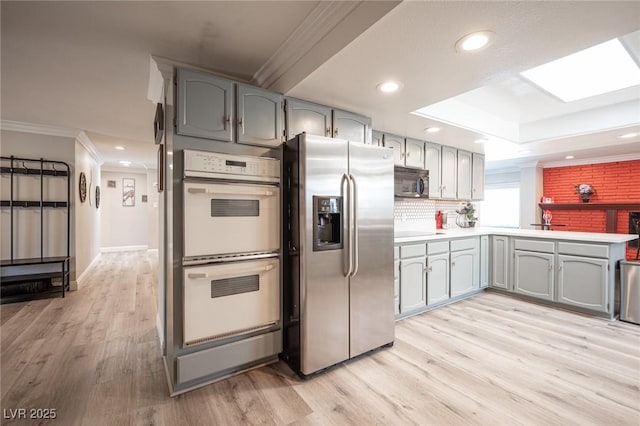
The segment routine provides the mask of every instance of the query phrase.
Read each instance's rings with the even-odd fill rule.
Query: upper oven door
[[[395,197],[410,198],[428,198],[428,171],[424,170],[411,169],[402,167],[395,167],[394,178],[394,193]]]
[[[184,258],[201,257],[212,257],[221,255],[277,252],[280,248],[280,188],[273,185],[265,185],[238,183],[216,183],[184,182]]]

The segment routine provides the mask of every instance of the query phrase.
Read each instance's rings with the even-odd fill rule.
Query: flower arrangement
[[[577,194],[581,197],[583,202],[588,202],[590,198],[595,192],[594,188],[589,184],[576,184],[574,187]]]
[[[457,220],[456,222],[459,226],[464,227],[473,227],[478,219],[475,215],[475,208],[471,202],[464,202],[460,204],[460,209],[455,211],[459,214],[458,218],[463,220]]]

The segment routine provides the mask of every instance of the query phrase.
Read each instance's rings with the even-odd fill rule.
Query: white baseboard
[[[78,290],[83,284],[83,282],[86,278],[88,276],[89,272],[93,267],[100,257],[102,253],[98,253],[83,272],[74,281],[71,281],[70,285],[70,289],[73,290]]]
[[[149,246],[145,245],[136,245],[134,246],[119,246],[105,247],[101,247],[101,253],[120,252],[130,251],[134,251],[147,250]]]

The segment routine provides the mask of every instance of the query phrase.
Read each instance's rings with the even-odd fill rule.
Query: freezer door
[[[302,259],[300,266],[301,361],[300,366],[301,373],[307,375],[345,360],[349,358],[349,292],[348,279],[345,275],[345,251],[348,247],[346,239],[342,249],[319,251],[313,251],[313,196],[346,196],[347,183],[342,178],[348,169],[348,143],[343,140],[303,134],[300,138],[299,152],[300,176],[299,188],[300,216],[300,255]],[[347,223],[345,219],[343,230],[345,237]]]
[[[350,278],[350,358],[394,341],[394,256],[393,252],[394,183],[393,149],[355,143],[349,143],[349,172],[354,182],[355,196],[357,207],[355,211],[356,225],[357,250],[354,254],[356,274]]]

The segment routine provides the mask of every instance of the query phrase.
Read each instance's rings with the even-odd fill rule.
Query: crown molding
[[[281,77],[295,64],[308,54],[311,49],[328,34],[349,14],[360,5],[361,1],[321,1],[307,16],[277,50],[254,75],[250,83],[261,87],[268,88]]]
[[[94,158],[100,167],[104,162],[99,152],[87,134],[83,130],[76,136],[76,141],[85,148],[85,150]]]
[[[75,139],[81,131],[79,129],[67,128],[49,125],[23,122],[8,120],[1,120],[0,125],[2,130],[45,135],[73,138]]]
[[[545,162],[542,167],[545,168],[561,167],[583,165],[594,164],[609,163],[614,162],[627,161],[640,160],[640,153],[632,153],[630,154],[625,154],[601,157],[593,158],[576,159],[568,160],[563,160],[551,162]]]

